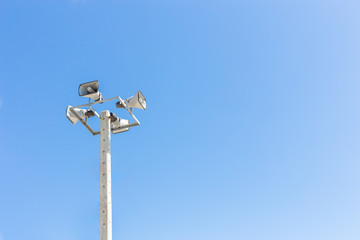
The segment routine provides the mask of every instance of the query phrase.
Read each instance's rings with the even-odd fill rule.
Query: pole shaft
[[[111,132],[110,111],[102,111],[101,114],[100,145],[100,182],[100,205],[99,228],[99,240],[112,240],[112,212],[111,189]]]

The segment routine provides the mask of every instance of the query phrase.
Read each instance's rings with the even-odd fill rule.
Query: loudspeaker
[[[69,105],[66,110],[66,115],[69,120],[74,124],[76,124],[79,119],[70,111],[70,108],[73,107]],[[74,108],[76,109],[73,109],[83,120],[86,116],[87,110],[83,109],[82,109]]]
[[[119,128],[121,127],[129,124],[130,123],[129,120],[123,119],[121,119],[117,117],[117,119],[116,120],[112,122],[112,127],[116,130],[113,130],[113,132],[114,134],[124,132],[129,130],[129,128],[117,129],[115,128]]]
[[[99,91],[99,83],[97,80],[90,82],[81,84],[79,87],[79,96],[91,98],[96,101],[103,100],[102,95]]]
[[[139,90],[135,95],[125,100],[127,107],[133,108],[137,108],[145,110],[146,108],[146,100],[142,93]],[[121,102],[117,102],[116,105],[117,108],[124,108],[124,107]]]

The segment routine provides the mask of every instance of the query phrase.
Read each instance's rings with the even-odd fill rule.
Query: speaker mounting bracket
[[[91,134],[95,136],[100,134],[100,131],[96,131],[85,121],[81,118],[79,114],[76,113],[75,108],[89,107],[95,114],[100,119],[100,115],[92,108],[92,105],[98,104],[102,104],[102,103],[114,100],[119,100],[122,104],[124,107],[135,121],[134,123],[130,123],[122,126],[118,128],[111,128],[112,133],[113,132],[121,129],[128,128],[141,125],[140,124],[140,123],[133,113],[132,112],[132,108],[128,108],[125,103],[123,99],[122,100],[120,96],[116,97],[115,97],[107,99],[91,102],[89,97],[89,103],[80,105],[78,106],[71,107],[70,110],[83,125],[88,129]]]

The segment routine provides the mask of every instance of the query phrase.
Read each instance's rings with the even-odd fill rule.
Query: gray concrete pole
[[[110,111],[102,111],[101,114],[101,122],[100,137],[101,141],[100,148],[101,151],[100,156],[100,205],[99,228],[99,240],[112,240],[112,211],[111,188],[111,130]]]

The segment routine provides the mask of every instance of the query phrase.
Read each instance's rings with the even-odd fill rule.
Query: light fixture
[[[137,108],[145,110],[146,108],[146,100],[142,93],[140,91],[136,91],[138,92],[133,96],[125,100],[127,107],[133,108]],[[123,104],[120,101],[116,103],[116,107],[119,108],[124,108]]]
[[[95,116],[95,114],[92,110],[88,110],[84,109],[75,108],[71,110],[75,111],[78,115],[79,115],[81,119],[89,118],[93,116]],[[76,124],[79,120],[78,118],[70,109],[72,106],[69,105],[66,110],[66,115],[69,120],[74,124]]]
[[[124,132],[129,130],[129,127],[125,128],[123,128],[119,129],[119,128],[124,126],[129,125],[130,121],[125,119],[122,119],[118,117],[113,113],[110,113],[110,116],[112,124],[113,131],[112,131],[114,134]]]
[[[99,83],[96,79],[96,81],[89,82],[81,84],[79,87],[79,96],[91,98],[96,101],[103,100],[102,94],[99,91]]]

